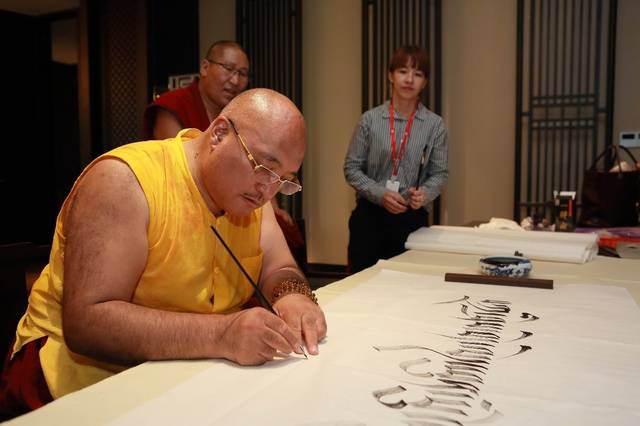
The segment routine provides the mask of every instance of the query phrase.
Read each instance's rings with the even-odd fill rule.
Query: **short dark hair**
[[[392,72],[399,68],[404,67],[408,65],[421,71],[422,71],[427,79],[429,78],[429,59],[427,51],[415,45],[405,45],[396,49],[393,54],[389,64],[389,71]]]
[[[208,48],[207,52],[206,57],[209,58],[214,49],[219,48],[235,48],[240,50],[246,55],[244,56],[248,56],[246,52],[241,45],[234,41],[228,40],[220,40],[215,42]]]

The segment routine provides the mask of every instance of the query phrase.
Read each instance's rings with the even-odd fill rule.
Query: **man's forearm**
[[[228,358],[228,349],[221,342],[221,336],[237,314],[226,315],[214,314],[198,314],[163,311],[138,305],[123,301],[109,301],[87,307],[81,317],[71,318],[65,317],[64,330],[65,341],[74,352],[104,361],[129,365],[149,360],[217,358]]]

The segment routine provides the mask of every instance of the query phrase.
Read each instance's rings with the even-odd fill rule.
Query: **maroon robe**
[[[0,422],[5,421],[38,408],[53,400],[44,377],[39,358],[39,352],[46,342],[48,337],[43,337],[25,345],[11,358],[13,347],[13,341],[8,350],[0,379]]]
[[[210,123],[207,113],[198,88],[199,79],[197,78],[187,87],[178,89],[164,93],[153,102],[145,108],[144,117],[144,135],[145,139],[154,139],[153,134],[153,130],[158,110],[162,109],[172,114],[178,121],[182,128],[196,128],[202,131],[206,130]]]

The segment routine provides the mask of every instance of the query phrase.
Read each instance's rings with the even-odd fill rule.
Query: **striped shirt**
[[[344,163],[344,172],[346,180],[356,191],[357,197],[362,197],[381,206],[383,194],[387,191],[386,184],[392,173],[392,162],[389,121],[389,100],[383,104],[364,113],[355,129]],[[423,150],[425,154],[425,160],[419,179],[419,185],[426,193],[425,206],[437,197],[448,180],[448,168],[447,163],[448,151],[447,132],[441,117],[428,110],[421,102],[416,112],[404,153],[400,161],[397,179],[400,184],[399,193],[408,199],[408,188],[416,186]],[[400,146],[407,119],[395,114],[394,123],[396,138],[396,152],[400,152]]]

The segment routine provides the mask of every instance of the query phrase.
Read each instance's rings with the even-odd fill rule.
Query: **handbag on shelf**
[[[581,210],[579,225],[585,227],[614,227],[637,226],[640,206],[640,172],[637,161],[630,151],[625,147],[617,145],[611,145],[598,155],[589,169],[585,171],[582,187]],[[617,170],[613,171],[597,168],[597,164],[605,155],[613,150],[613,163],[617,165]],[[624,150],[633,161],[633,170],[623,171],[620,156],[620,149]]]

